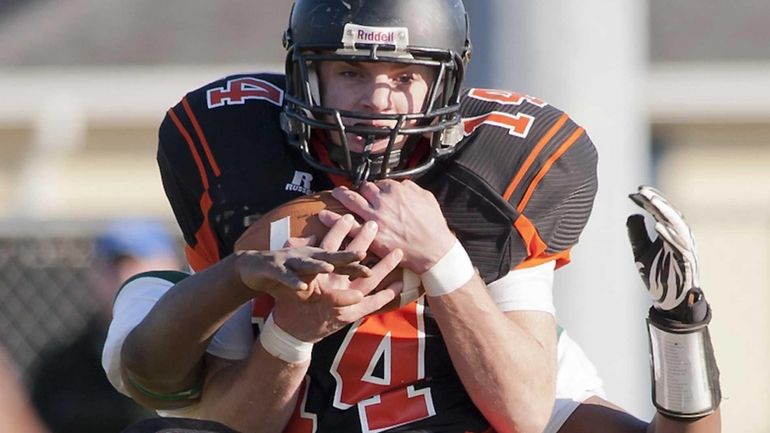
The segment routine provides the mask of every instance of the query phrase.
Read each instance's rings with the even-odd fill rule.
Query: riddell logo
[[[357,33],[357,40],[363,42],[370,42],[393,43],[395,40],[395,32],[392,31],[388,32],[382,32],[374,31],[368,32],[360,28]]]
[[[409,37],[408,28],[404,27],[373,27],[349,23],[345,25],[342,42],[346,48],[353,49],[358,44],[380,44],[393,45],[398,49],[405,49],[409,44]]]

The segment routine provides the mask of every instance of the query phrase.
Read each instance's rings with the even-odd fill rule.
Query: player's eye
[[[339,75],[345,78],[351,79],[360,78],[362,74],[358,71],[349,69],[347,70],[343,70],[339,72]]]
[[[411,73],[407,74],[402,74],[398,76],[396,81],[400,84],[402,85],[409,84],[416,80],[416,75]]]

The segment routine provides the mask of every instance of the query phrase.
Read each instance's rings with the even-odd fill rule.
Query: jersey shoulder
[[[569,183],[575,179],[561,177],[560,172],[575,172],[587,177],[595,177],[597,158],[595,146],[583,127],[576,123],[568,114],[539,98],[521,93],[504,90],[472,88],[464,91],[461,101],[461,111],[464,139],[459,143],[455,162],[482,179],[495,191],[507,201],[517,206],[525,199],[528,190],[534,189],[547,175]]]
[[[198,195],[223,174],[239,173],[248,170],[270,170],[274,161],[284,159],[287,151],[286,136],[280,126],[280,115],[282,111],[284,76],[276,74],[237,74],[220,79],[187,93],[177,104],[168,110],[159,130],[158,161],[163,176],[170,180],[175,177],[183,181],[185,188],[191,189],[194,196]]]
[[[174,106],[168,110],[159,130],[160,151],[168,153],[188,153],[196,148],[203,153],[211,153],[211,148],[215,147],[218,154],[206,155],[215,160],[228,158],[224,152],[228,149],[239,150],[237,144],[248,142],[253,149],[253,143],[283,143],[283,134],[280,128],[279,118],[284,98],[284,76],[277,74],[238,74],[219,79],[189,92]],[[217,146],[222,140],[232,144],[232,146]]]
[[[440,163],[441,170],[434,170],[435,177],[427,177],[424,182],[439,200],[453,230],[466,239],[464,245],[487,282],[493,281],[518,267],[534,266],[549,260],[556,260],[559,267],[569,261],[569,250],[577,241],[591,211],[597,185],[597,152],[586,131],[563,111],[538,98],[513,91],[489,89],[467,89],[461,95],[461,110],[463,138],[458,145],[457,151]]]
[[[231,252],[233,244],[245,227],[244,218],[253,214],[260,214],[313,188],[321,188],[323,180],[311,173],[298,150],[288,145],[287,138],[280,124],[284,94],[284,76],[276,74],[237,74],[220,79],[187,93],[178,104],[169,109],[159,131],[158,163],[165,192],[185,239],[187,259],[196,271],[205,268]]]

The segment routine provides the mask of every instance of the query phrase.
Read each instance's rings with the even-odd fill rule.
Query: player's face
[[[424,105],[435,75],[432,69],[426,66],[389,63],[328,61],[321,63],[318,68],[321,99],[325,107],[351,111],[360,111],[373,114],[403,114],[420,112]],[[396,120],[372,120],[352,119],[343,117],[343,123],[347,126],[360,125],[386,128],[396,126]],[[366,143],[366,138],[356,134],[347,134],[348,144],[352,152],[361,153]],[[388,143],[388,137],[383,137],[374,141],[371,152],[375,154],[384,151]],[[400,148],[406,140],[406,136],[399,136],[395,144],[395,148]],[[339,145],[339,138],[331,134],[332,140]]]

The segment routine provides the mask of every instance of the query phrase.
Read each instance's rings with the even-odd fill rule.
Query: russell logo
[[[286,184],[285,189],[287,191],[301,192],[306,195],[309,195],[314,193],[311,188],[311,183],[313,179],[312,174],[306,172],[300,171],[295,171],[294,176],[291,182]]]
[[[408,27],[377,27],[365,26],[349,23],[345,25],[342,42],[345,47],[350,49],[355,48],[355,44],[382,44],[393,45],[398,49],[402,49],[407,47],[409,43]]]

